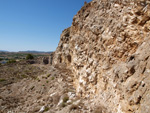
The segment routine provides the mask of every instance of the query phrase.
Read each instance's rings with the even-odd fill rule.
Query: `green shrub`
[[[66,103],[69,99],[68,95],[67,97],[66,95],[63,99],[63,102]]]
[[[63,102],[61,105],[61,107],[65,107],[66,105],[67,104]]]
[[[32,59],[34,59],[34,56],[31,54],[27,54],[26,58],[27,60]]]
[[[40,82],[40,80],[37,76],[36,80],[39,82]]]
[[[29,89],[33,90],[35,86],[33,86]]]
[[[50,108],[46,106],[44,112],[48,111],[49,109]]]
[[[47,74],[47,77],[50,77],[51,74]]]
[[[54,80],[56,78],[52,77],[51,76],[51,80]]]
[[[4,59],[0,58],[0,62],[1,61]]]
[[[11,59],[10,60],[9,59],[7,63],[9,63],[7,64],[14,63],[17,61],[15,59]]]
[[[0,79],[0,83],[1,82],[7,81],[4,79]]]
[[[27,78],[27,76],[25,75],[20,75],[24,78]]]

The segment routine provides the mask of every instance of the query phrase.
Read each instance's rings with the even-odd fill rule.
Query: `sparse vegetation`
[[[63,99],[63,102],[66,103],[69,99],[68,95],[67,97],[66,95]]]
[[[14,63],[17,61],[14,59],[10,59],[7,63],[9,64]]]
[[[44,112],[48,111],[49,109],[50,108],[46,106]]]
[[[47,77],[50,77],[51,74],[47,74]]]
[[[20,76],[23,78],[27,78],[27,76],[23,74],[23,75]]]
[[[0,61],[5,60],[7,61],[11,59],[19,60],[23,60],[26,59],[26,58],[28,54],[28,53],[24,53],[14,52],[0,52]],[[34,58],[45,56],[49,56],[49,53],[33,53],[31,54],[30,52],[30,54],[34,56]]]
[[[0,77],[5,79],[6,80],[6,84],[3,84],[3,82],[0,83],[0,87],[1,87],[9,83],[9,84],[12,83],[17,82],[22,79],[27,78],[37,79],[37,76],[43,74],[41,73],[45,72],[38,67],[26,64],[26,62],[22,61],[24,62],[16,62],[15,64],[11,63],[11,65],[2,65],[0,68],[1,73],[0,71]],[[3,81],[5,80],[0,80]],[[40,81],[39,79],[38,81]]]
[[[52,78],[51,76],[51,80],[54,80],[55,79],[54,75]]]
[[[6,81],[6,79],[0,79],[0,82]]]
[[[37,76],[36,80],[39,82],[40,82],[40,80]]]
[[[43,76],[42,75],[42,79],[47,79],[47,77]]]
[[[35,86],[33,86],[32,85],[31,90],[33,90]]]
[[[66,103],[64,101],[61,105],[61,107],[65,107],[66,105]]]

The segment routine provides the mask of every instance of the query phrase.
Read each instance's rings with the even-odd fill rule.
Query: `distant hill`
[[[43,53],[41,54],[46,53],[52,53],[52,51],[44,52],[46,51],[36,51],[32,50],[22,51],[15,52],[3,50],[0,50],[0,52],[4,52],[5,54],[5,52],[12,53],[31,53],[35,54],[33,53],[38,54],[38,53],[40,54]]]
[[[30,50],[26,51],[19,51],[19,53],[52,53],[52,51],[47,52],[43,51],[33,51]]]
[[[0,50],[0,52],[10,52],[5,50],[4,50]]]

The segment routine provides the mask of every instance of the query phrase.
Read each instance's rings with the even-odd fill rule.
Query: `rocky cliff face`
[[[114,113],[149,113],[150,109],[150,67],[150,25],[150,1],[146,0],[93,0],[93,1],[84,5],[78,13],[74,16],[72,26],[64,30],[61,36],[60,41],[54,56],[53,64],[57,65],[60,63],[64,63],[67,67],[71,69],[74,74],[74,86],[76,90],[77,95],[83,97],[93,100],[94,105],[98,105],[100,104],[107,108]]]

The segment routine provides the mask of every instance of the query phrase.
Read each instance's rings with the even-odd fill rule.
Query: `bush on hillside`
[[[9,59],[7,63],[9,63],[7,64],[14,63],[17,61],[15,59],[11,59],[10,60]]]
[[[34,59],[34,56],[31,54],[27,54],[26,58],[27,60],[32,59]]]

